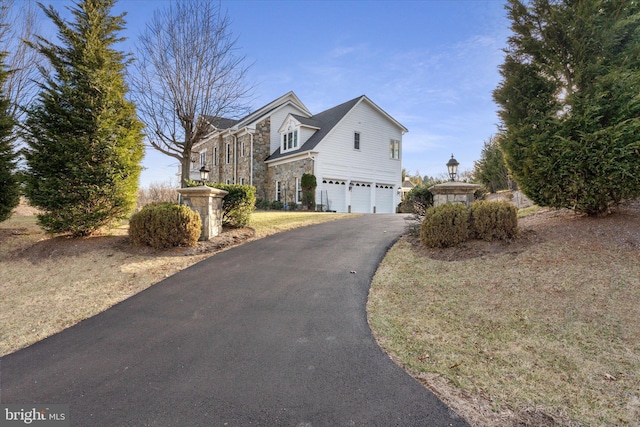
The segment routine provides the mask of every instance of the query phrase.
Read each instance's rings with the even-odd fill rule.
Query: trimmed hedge
[[[156,249],[160,249],[178,246],[194,246],[200,237],[202,225],[200,215],[186,206],[165,202],[147,205],[131,217],[129,227],[129,235],[133,243],[137,245],[147,245]]]
[[[475,238],[490,241],[496,239],[502,240],[514,237],[517,233],[517,209],[513,205],[506,201],[478,201],[471,204],[470,211],[470,234]]]
[[[212,183],[207,183],[208,186],[229,192],[223,199],[223,214],[222,221],[224,225],[228,225],[234,227],[241,227],[245,226],[249,223],[252,213],[255,209],[256,202],[256,198],[255,194],[256,190],[255,186],[236,184]]]
[[[443,248],[457,245],[467,240],[469,236],[469,210],[465,205],[459,204],[444,204],[439,206],[430,208],[425,211],[424,219],[421,226],[420,238],[424,245],[428,247],[436,247]]]
[[[223,225],[228,225],[234,227],[242,227],[247,225],[250,221],[251,213],[256,209],[256,198],[255,194],[256,190],[255,186],[236,184],[215,183],[207,182],[206,185],[210,187],[227,191],[228,193],[223,199],[223,204],[222,208],[223,212],[222,221]],[[201,185],[201,182],[189,180],[186,186],[192,187]]]

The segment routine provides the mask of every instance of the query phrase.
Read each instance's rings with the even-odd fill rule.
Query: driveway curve
[[[363,216],[292,230],[236,247],[190,267],[98,315],[30,347],[1,358],[1,403],[69,403],[71,426],[465,426],[469,425],[389,359],[376,343],[369,329],[365,309],[370,282],[386,251],[404,231],[406,221],[402,215],[375,215]]]

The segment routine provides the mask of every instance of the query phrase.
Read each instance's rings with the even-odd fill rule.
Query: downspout
[[[254,135],[254,131],[249,131],[250,137],[250,185],[253,186],[253,167],[254,169],[253,160],[253,153]]]
[[[238,160],[237,141],[237,135],[233,134],[234,142],[234,177],[233,184],[237,184],[237,174]]]

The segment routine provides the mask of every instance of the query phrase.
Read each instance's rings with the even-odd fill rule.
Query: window
[[[243,177],[241,177],[240,182],[241,185],[245,185],[245,178]]]
[[[391,140],[390,143],[390,158],[393,159],[399,159],[400,157],[400,141],[396,140]]]
[[[204,166],[206,166],[206,151],[202,151],[204,152],[200,152],[200,163],[201,167]]]
[[[227,143],[226,146],[226,164],[230,164],[231,162],[231,147],[229,143]]]
[[[242,141],[241,146],[241,157],[244,157],[245,155],[245,143],[246,142]]]
[[[230,179],[227,178],[225,182],[228,186],[230,183]]]
[[[218,147],[214,147],[213,164],[215,166],[219,165],[218,164]]]
[[[280,151],[285,151],[295,149],[299,148],[298,147],[298,130],[294,130],[283,134],[282,150]]]
[[[276,196],[275,200],[277,201],[281,201],[281,183],[280,181],[276,181]]]
[[[356,150],[360,150],[360,133],[358,132],[354,132],[354,149]]]
[[[298,204],[302,202],[302,191],[300,183],[300,178],[296,178],[296,203],[298,203]]]

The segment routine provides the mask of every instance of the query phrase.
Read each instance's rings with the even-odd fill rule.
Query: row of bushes
[[[284,210],[295,211],[299,209],[302,205],[298,204],[294,202],[289,202],[285,205],[283,202],[275,200],[270,202],[264,199],[257,199],[255,205],[256,209],[265,210]]]
[[[461,204],[446,204],[427,209],[421,225],[420,236],[421,240],[425,246],[443,248],[457,245],[466,241],[470,238],[490,241],[496,239],[502,240],[512,238],[517,234],[517,209],[507,201],[478,201],[471,204],[470,209]]]

